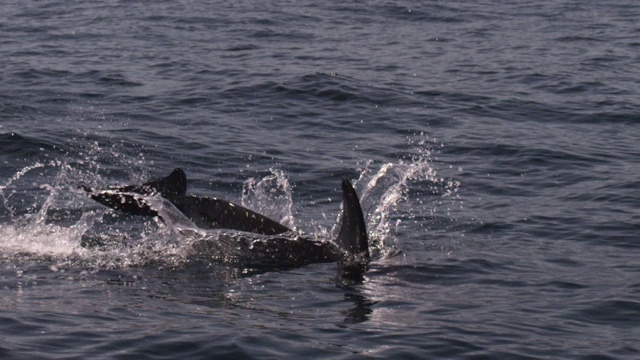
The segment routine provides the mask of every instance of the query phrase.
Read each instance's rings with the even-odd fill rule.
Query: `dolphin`
[[[267,235],[273,235],[291,231],[289,228],[263,215],[242,206],[217,198],[186,195],[187,185],[186,175],[182,169],[177,168],[166,177],[152,180],[141,185],[132,185],[101,190],[97,190],[84,185],[82,187],[90,196],[94,200],[106,206],[129,214],[147,216],[159,216],[158,212],[150,206],[145,197],[159,195],[170,202],[197,226],[203,229],[226,229],[250,232]]]
[[[189,253],[192,257],[222,261],[229,259],[238,259],[243,263],[255,266],[300,266],[311,263],[328,262],[338,262],[343,277],[361,277],[370,261],[369,241],[363,212],[356,192],[348,179],[342,178],[342,210],[340,218],[341,225],[336,240],[310,238],[294,231],[276,221],[243,206],[218,198],[187,195],[187,179],[183,169],[177,168],[166,177],[152,180],[140,185],[131,185],[100,190],[81,185],[92,199],[108,207],[126,213],[135,215],[163,217],[148,201],[149,196],[160,196],[167,201],[198,227],[204,229],[220,229],[214,235],[196,239],[192,243]]]

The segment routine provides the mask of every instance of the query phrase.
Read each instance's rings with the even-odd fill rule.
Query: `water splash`
[[[67,171],[71,168],[65,163],[57,161],[53,161],[47,164],[38,163],[21,169],[0,188],[0,193],[3,198],[3,205],[11,214],[11,221],[5,224],[0,224],[0,237],[2,250],[15,253],[26,252],[44,255],[61,256],[74,255],[85,252],[80,246],[80,237],[103,215],[92,212],[86,212],[70,226],[65,226],[53,224],[48,221],[50,213],[61,192],[65,190],[63,184],[69,176]],[[38,187],[48,193],[43,204],[35,213],[27,213],[20,216],[16,215],[14,205],[10,204],[11,197],[4,194],[5,190],[11,186],[29,171],[47,166],[57,168],[58,172],[52,184],[43,184]]]
[[[160,223],[170,229],[189,230],[199,230],[197,226],[179,210],[168,200],[162,197],[158,194],[150,196],[146,196],[134,194],[134,198],[138,197],[158,213],[163,220]]]
[[[403,222],[414,218],[416,213],[434,212],[435,208],[431,207],[420,200],[418,204],[413,202],[412,195],[419,195],[425,191],[429,193],[449,196],[456,191],[459,183],[439,178],[432,162],[432,147],[435,145],[420,133],[420,139],[412,144],[412,153],[404,158],[394,162],[385,163],[378,166],[372,161],[366,161],[360,171],[360,175],[356,182],[356,187],[360,189],[362,206],[368,225],[371,251],[382,257],[391,256],[397,251],[399,239],[397,235]]]
[[[242,205],[274,219],[288,227],[296,229],[294,218],[292,211],[293,204],[292,189],[287,176],[282,170],[270,169],[271,174],[259,180],[251,178],[244,182],[242,194]]]
[[[11,219],[0,224],[0,258],[20,254],[32,254],[36,257],[51,257],[70,266],[85,266],[105,268],[114,268],[143,265],[151,263],[164,267],[181,266],[188,262],[188,249],[195,239],[211,235],[207,231],[199,229],[167,200],[157,197],[146,197],[145,200],[161,213],[164,220],[127,216],[99,206],[76,189],[80,182],[99,184],[103,181],[97,172],[99,165],[91,165],[97,158],[88,157],[88,163],[76,160],[70,165],[64,162],[35,163],[18,171],[0,186],[2,205],[11,213]],[[433,204],[423,204],[423,192],[438,195],[436,202],[455,193],[459,183],[439,178],[431,160],[433,143],[425,139],[415,142],[409,154],[394,162],[378,163],[366,160],[361,168],[356,183],[367,221],[372,251],[378,257],[387,257],[397,253],[403,223],[414,218],[419,214],[436,211]],[[277,169],[270,169],[270,173],[260,179],[252,178],[245,181],[242,193],[242,205],[271,217],[294,229],[296,224],[293,212],[293,191],[286,173]],[[37,206],[27,206],[27,212],[21,214],[15,210],[25,211],[17,197],[20,192],[34,192],[34,188],[43,193]],[[47,168],[48,183],[39,185],[35,182],[20,184],[32,170]],[[322,239],[333,239],[338,225],[336,220],[329,226],[315,226],[315,237]],[[90,147],[93,153],[100,152]]]
[[[16,216],[14,208],[10,204],[11,198],[15,192],[15,190],[11,191],[9,194],[5,194],[5,190],[11,187],[14,183],[20,179],[26,174],[31,171],[40,168],[42,168],[46,165],[43,163],[37,162],[34,164],[26,167],[20,170],[10,178],[6,181],[4,185],[0,185],[0,197],[2,197],[2,202],[3,206],[9,213],[12,221]]]
[[[171,266],[185,262],[185,257],[177,240],[176,229],[185,224],[184,219],[167,217],[175,220],[169,225],[148,219],[109,223],[105,223],[105,216],[114,212],[105,208],[97,207],[76,187],[87,175],[81,170],[59,161],[45,164],[39,163],[21,169],[4,183],[0,189],[3,199],[3,206],[12,213],[9,221],[0,222],[0,258],[8,261],[33,260],[41,260],[53,263],[52,267],[58,269],[66,267],[119,268],[160,262],[164,266]],[[20,199],[13,199],[12,195],[19,192],[13,188],[26,188],[18,182],[26,173],[38,168],[48,168],[47,176],[53,171],[55,175],[43,184],[31,183],[39,191],[44,191],[42,204],[37,206],[27,205],[26,209],[20,207]]]
[[[408,222],[416,218],[423,218],[425,214],[434,215],[443,198],[451,197],[458,191],[459,182],[439,177],[432,160],[434,149],[439,146],[435,140],[431,140],[423,133],[409,140],[410,152],[397,161],[379,164],[371,160],[365,161],[359,170],[359,177],[354,183],[359,193],[369,232],[371,251],[378,257],[390,257],[398,252],[400,234],[404,222]],[[243,205],[276,219],[295,229],[295,221],[292,211],[293,197],[287,176],[283,171],[270,169],[270,174],[261,179],[250,178],[244,183],[242,199]],[[340,225],[338,217],[329,228],[316,222],[304,225],[313,228],[313,233],[319,238],[334,238]],[[424,203],[424,193],[438,196],[433,203]]]

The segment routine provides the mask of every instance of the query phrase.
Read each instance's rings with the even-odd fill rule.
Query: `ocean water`
[[[289,356],[310,358],[585,359],[640,359],[640,13],[637,1],[483,1],[479,2],[351,1],[340,2],[284,1],[8,1],[0,3],[0,354],[1,359],[151,358],[158,359],[248,358],[273,359]],[[248,268],[241,264],[193,261],[184,253],[190,242],[175,223],[118,214],[86,198],[77,187],[137,183],[165,175],[178,166],[187,172],[190,193],[220,197],[248,206],[302,232],[321,238],[335,237],[342,176],[353,180],[366,212],[372,249],[379,252],[361,283],[342,281],[333,262],[292,268]]]

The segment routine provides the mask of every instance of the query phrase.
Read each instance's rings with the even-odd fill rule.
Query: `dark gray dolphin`
[[[342,183],[343,197],[343,207],[341,215],[341,225],[336,241],[325,239],[310,238],[292,231],[277,234],[267,235],[241,231],[236,231],[219,233],[212,237],[196,240],[192,245],[192,256],[210,259],[216,259],[223,262],[228,258],[237,259],[241,262],[256,267],[263,267],[267,266],[280,267],[299,266],[312,263],[333,262],[338,262],[343,277],[359,276],[366,271],[366,266],[370,260],[370,255],[368,247],[368,238],[362,211],[355,191],[348,180],[343,179]],[[231,248],[234,253],[231,257],[226,249]]]
[[[340,220],[341,224],[336,241],[311,239],[295,232],[278,222],[245,207],[217,198],[186,195],[187,182],[185,172],[178,168],[165,178],[155,179],[141,185],[134,185],[98,190],[82,186],[92,199],[108,207],[130,214],[148,216],[162,216],[146,201],[145,196],[160,195],[171,203],[197,226],[204,229],[227,229],[231,232],[224,232],[215,237],[200,239],[193,242],[191,254],[196,257],[202,257],[224,261],[228,257],[227,250],[232,247],[242,262],[257,265],[299,266],[310,263],[325,262],[338,262],[344,276],[359,276],[365,271],[370,259],[366,226],[359,199],[349,180],[342,179],[342,210]],[[233,246],[227,246],[229,241],[233,241]]]
[[[149,205],[144,196],[159,195],[168,200],[198,227],[205,229],[227,229],[250,232],[267,235],[280,234],[291,230],[285,226],[261,214],[237,204],[232,203],[222,199],[208,197],[186,196],[187,182],[186,175],[182,169],[177,168],[165,178],[155,179],[141,185],[132,185],[101,190],[97,190],[86,186],[81,187],[90,194],[92,199],[106,206],[129,214],[145,216],[159,216],[158,212]]]

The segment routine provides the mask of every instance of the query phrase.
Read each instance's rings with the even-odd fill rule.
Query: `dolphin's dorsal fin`
[[[164,178],[155,179],[141,185],[134,185],[118,188],[118,191],[137,193],[145,195],[151,195],[155,193],[160,194],[162,197],[167,198],[182,196],[186,196],[187,184],[187,180],[185,172],[181,168],[177,168]]]
[[[347,252],[352,255],[363,255],[367,261],[370,257],[368,245],[368,238],[364,216],[361,207],[358,197],[353,187],[348,179],[343,178],[342,183],[342,202],[341,227],[338,234],[337,243]]]
[[[149,196],[159,194],[163,197],[169,199],[186,195],[187,183],[186,175],[182,169],[177,168],[166,177],[149,181],[141,185],[132,185],[104,190],[97,190],[84,185],[80,185],[90,196],[94,200],[108,207],[130,214],[148,216],[158,216],[157,211],[151,209],[147,203],[140,195],[145,196]]]

